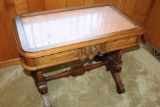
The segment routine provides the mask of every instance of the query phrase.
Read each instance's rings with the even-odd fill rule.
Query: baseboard
[[[9,60],[1,62],[0,63],[0,68],[6,67],[9,66],[21,64],[21,62],[20,58],[16,58],[16,59]]]

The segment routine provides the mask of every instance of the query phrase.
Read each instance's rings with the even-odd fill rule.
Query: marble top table
[[[105,66],[108,72],[110,71],[116,84],[117,92],[120,94],[124,92],[125,90],[119,74],[121,70],[122,60],[121,62],[122,51],[123,49],[138,45],[141,43],[141,36],[143,33],[143,29],[135,23],[124,14],[112,5],[102,4],[100,5],[96,5],[77,7],[55,10],[34,13],[30,13],[21,15],[15,17],[14,26],[15,30],[15,34],[17,45],[18,51],[21,57],[22,65],[26,70],[30,71],[35,81],[36,86],[38,90],[41,94],[43,100],[46,107],[51,107],[53,104],[50,103],[47,93],[47,81],[53,80],[64,77],[72,76],[76,77],[82,75],[86,72],[101,66]],[[94,59],[97,63],[89,65],[80,65],[72,67],[70,70],[66,70],[60,73],[53,75],[45,77],[41,69],[77,60],[81,60],[82,61],[89,58],[90,59]]]

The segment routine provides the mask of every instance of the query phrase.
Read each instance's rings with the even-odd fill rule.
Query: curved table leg
[[[42,97],[45,107],[52,107],[51,102],[50,104],[49,98],[47,94],[48,90],[47,83],[45,77],[43,75],[42,70],[36,70],[38,71],[33,71],[32,74],[31,74],[35,81],[35,83],[39,92],[41,93]]]
[[[116,84],[117,89],[117,93],[120,94],[124,93],[125,91],[124,86],[121,80],[121,78],[119,74],[120,73],[116,73],[111,71],[111,73]]]
[[[121,69],[122,61],[121,62],[122,51],[120,50],[118,51],[116,51],[110,59],[110,61],[109,66],[106,67],[110,67],[108,69],[110,70],[114,80],[116,84],[117,89],[117,93],[120,94],[124,93],[125,92],[124,85],[122,82],[120,75],[120,72],[122,68]]]
[[[110,71],[116,84],[117,90],[118,93],[120,94],[125,92],[124,86],[121,80],[120,74],[122,62],[121,60],[122,52],[121,50],[113,52],[106,54],[105,54],[101,57],[97,56],[95,57],[95,61],[103,61],[101,62],[105,61],[109,61],[108,62],[105,66],[106,66],[107,71]]]

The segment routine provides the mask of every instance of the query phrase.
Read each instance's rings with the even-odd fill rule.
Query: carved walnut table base
[[[137,45],[141,44],[141,36],[143,33],[143,28],[140,27],[132,21],[125,15],[112,5],[102,4],[100,5],[96,5],[79,7],[75,7],[67,9],[55,10],[21,15],[16,17],[14,25],[18,51],[21,57],[22,61],[22,65],[26,70],[30,71],[35,81],[37,88],[41,94],[43,100],[46,107],[51,107],[51,104],[47,95],[47,81],[58,79],[64,77],[72,76],[77,77],[75,76],[84,75],[85,71],[89,71],[96,68],[101,66],[105,66],[108,72],[110,71],[116,84],[117,88],[117,92],[120,94],[124,92],[125,90],[119,74],[121,70],[122,60],[121,62],[122,51],[124,48],[128,48]],[[64,71],[58,74],[53,75],[47,77],[43,76],[42,69],[47,67],[54,66],[77,60],[83,61],[88,58],[93,58],[98,63],[94,64],[85,66],[81,65],[73,67],[69,70]]]
[[[124,86],[122,82],[119,74],[121,70],[122,60],[121,62],[122,51],[116,51],[109,53],[102,56],[98,56],[98,55],[94,57],[94,60],[97,62],[101,62],[99,63],[94,64],[83,66],[85,65],[81,65],[73,67],[69,70],[67,70],[63,72],[50,76],[47,77],[43,76],[42,70],[33,71],[32,74],[33,77],[35,81],[37,88],[41,94],[44,102],[46,106],[47,107],[51,107],[51,105],[49,101],[49,99],[47,95],[48,88],[47,87],[47,81],[58,79],[63,77],[67,77],[71,75],[72,76],[74,77],[82,75],[86,72],[99,67],[104,66],[106,67],[107,71],[110,71],[116,84],[117,90],[118,93],[120,94],[125,92]]]

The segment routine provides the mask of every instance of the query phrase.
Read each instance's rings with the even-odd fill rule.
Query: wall
[[[145,37],[146,40],[148,41],[155,47],[159,50],[160,50],[160,0],[152,0],[151,6],[149,10],[150,10],[149,14],[145,23],[146,32]]]
[[[86,5],[104,3],[108,3],[113,4],[118,7],[118,8],[124,12],[136,22],[142,25],[143,26],[146,19],[148,9],[150,8],[150,4],[151,4],[153,0],[0,0],[0,45],[0,67],[3,66],[11,64],[16,64],[20,62],[19,60],[19,56],[16,47],[16,43],[14,37],[13,27],[12,22],[14,17],[17,15],[25,13],[29,13],[33,12],[42,11],[60,8],[64,8],[69,7]],[[15,63],[13,62],[18,61]]]

